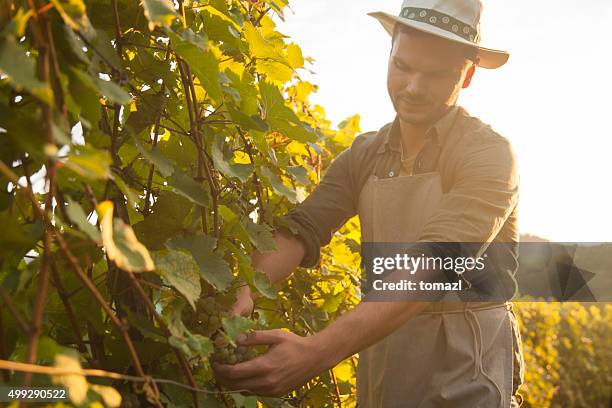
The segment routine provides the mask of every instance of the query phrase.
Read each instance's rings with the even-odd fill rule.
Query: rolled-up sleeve
[[[332,162],[321,181],[307,198],[282,217],[283,221],[292,226],[297,231],[297,235],[304,243],[306,252],[300,266],[305,267],[312,267],[318,264],[320,257],[320,247],[329,243],[334,232],[338,230],[347,220],[356,214],[351,174],[351,148],[349,147],[339,154]]]

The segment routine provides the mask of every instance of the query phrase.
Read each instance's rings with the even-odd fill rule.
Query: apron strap
[[[495,388],[499,394],[500,400],[499,406],[503,408],[503,393],[500,387],[490,375],[483,368],[484,349],[481,326],[477,316],[474,312],[474,309],[468,308],[468,303],[466,303],[464,309],[464,316],[472,332],[474,340],[474,374],[472,378],[472,381],[476,380],[480,374],[484,376]]]

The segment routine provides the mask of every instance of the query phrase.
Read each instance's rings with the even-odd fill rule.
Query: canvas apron
[[[358,407],[363,408],[427,408],[451,407],[455,408],[498,407],[509,408],[513,388],[513,326],[517,324],[510,304],[432,302],[426,310],[406,323],[386,338],[359,353],[357,376]],[[359,208],[363,242],[415,242],[427,220],[443,195],[440,174],[436,173],[380,178],[372,175],[360,193]]]

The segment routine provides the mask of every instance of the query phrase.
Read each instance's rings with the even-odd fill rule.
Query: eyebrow
[[[440,75],[446,75],[455,73],[455,72],[461,70],[459,69],[456,70],[452,69],[442,69],[438,70],[434,70],[424,71],[429,74]],[[410,69],[414,69],[414,67],[398,56],[391,56],[393,62],[399,62],[403,65]]]

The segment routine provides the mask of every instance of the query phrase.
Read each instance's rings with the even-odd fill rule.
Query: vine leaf
[[[200,275],[208,282],[221,291],[226,290],[234,278],[230,267],[226,261],[213,250],[216,244],[216,239],[207,235],[199,234],[171,239],[166,245],[169,249],[184,249],[191,253],[199,267]]]
[[[275,85],[262,81],[259,85],[263,108],[266,116],[265,119],[269,124],[272,130],[278,131],[287,137],[302,142],[315,142],[318,138],[315,132],[305,124],[301,122],[297,116],[290,108],[285,105],[285,101],[281,92]]]
[[[272,251],[276,249],[276,244],[273,237],[271,230],[267,225],[263,225],[257,224],[248,219],[246,222],[246,230],[250,240],[253,245],[260,251],[264,252],[268,251]]]
[[[90,146],[79,146],[78,150],[73,152],[68,155],[68,159],[64,162],[65,166],[79,175],[85,178],[93,180],[106,180],[111,176],[110,167],[112,160],[108,151],[95,149]]]
[[[124,223],[121,219],[113,217],[113,203],[110,201],[105,201],[97,205],[97,211],[100,218],[100,224],[102,231],[102,240],[107,256],[111,260],[120,268],[129,272],[137,272],[152,271],[154,268],[154,263],[148,251],[144,245],[138,241],[132,228]]]
[[[253,166],[250,164],[234,164],[225,159],[223,155],[223,137],[217,136],[212,146],[212,157],[215,168],[228,177],[234,177],[240,179],[240,181],[245,182],[251,174],[253,170]]]
[[[273,188],[277,193],[286,197],[292,203],[296,203],[297,199],[297,195],[295,191],[286,186],[277,175],[273,174],[271,170],[264,166],[263,165],[260,169],[262,176],[266,178]]]
[[[81,0],[51,0],[51,2],[62,18],[66,25],[76,31],[80,31],[84,33],[91,33],[92,27],[89,19],[86,13],[86,8],[84,2]]]
[[[122,400],[121,394],[111,387],[97,384],[90,384],[89,387],[101,397],[106,407],[112,408],[116,407],[120,407]]]
[[[270,281],[269,277],[264,273],[254,269],[253,280],[253,284],[258,291],[260,293],[266,297],[270,299],[275,299],[277,296],[277,292],[274,288]]]
[[[18,88],[24,88],[42,100],[47,102],[51,102],[51,91],[49,87],[38,79],[35,74],[35,64],[27,55],[24,49],[19,46],[12,35],[5,35],[0,41],[0,71],[8,76],[9,81]]]
[[[97,242],[101,242],[101,235],[99,230],[93,225],[88,221],[86,214],[78,202],[73,201],[70,197],[66,197],[67,206],[66,209],[67,214],[71,221],[75,223],[79,229],[89,236],[92,240]]]
[[[93,77],[93,82],[101,94],[109,100],[109,102],[118,104],[123,105],[127,104],[131,102],[132,98],[129,93],[128,93],[115,83],[111,81],[106,81],[98,77]]]
[[[171,177],[168,178],[168,184],[172,187],[174,192],[188,199],[195,204],[205,207],[210,207],[211,200],[208,191],[204,189],[202,185],[186,174],[180,171],[175,170]]]
[[[201,293],[201,289],[199,271],[199,267],[191,255],[186,252],[178,250],[165,250],[154,253],[156,269],[163,278],[180,293],[181,293],[192,307],[195,311],[195,305]]]
[[[188,63],[191,69],[201,82],[202,85],[212,99],[218,102],[222,97],[219,70],[219,61],[210,50],[205,50],[199,42],[194,41],[194,38],[200,38],[191,31],[186,31],[182,37],[171,31],[167,30],[169,36],[174,50],[180,57]]]
[[[148,28],[152,31],[157,26],[169,26],[177,15],[176,11],[171,0],[143,0],[142,3],[145,15],[148,21]]]
[[[171,160],[166,157],[155,147],[150,150],[146,149],[138,139],[134,138],[134,142],[138,150],[145,159],[151,163],[155,165],[159,172],[165,177],[169,177],[173,174],[174,170],[176,164]]]
[[[66,354],[60,353],[55,355],[54,360],[54,366],[59,369],[75,373],[76,374],[69,374],[53,375],[52,380],[53,384],[60,385],[67,390],[70,401],[74,404],[78,406],[88,402],[88,391],[91,390],[98,394],[102,399],[106,407],[113,408],[120,407],[122,400],[121,395],[112,387],[96,384],[88,384],[86,378],[82,373],[82,367],[77,357]]]
[[[246,332],[254,327],[254,323],[253,321],[241,316],[234,316],[227,318],[222,318],[222,325],[227,335],[231,341],[235,342],[239,335]]]
[[[88,388],[88,384],[84,375],[82,374],[68,374],[64,375],[56,375],[52,376],[52,382],[57,385],[60,385],[67,389],[68,395],[72,403],[78,406],[82,404],[86,401]],[[56,368],[76,373],[81,373],[82,369],[80,363],[77,358],[64,354],[57,354],[54,359],[54,365]]]

